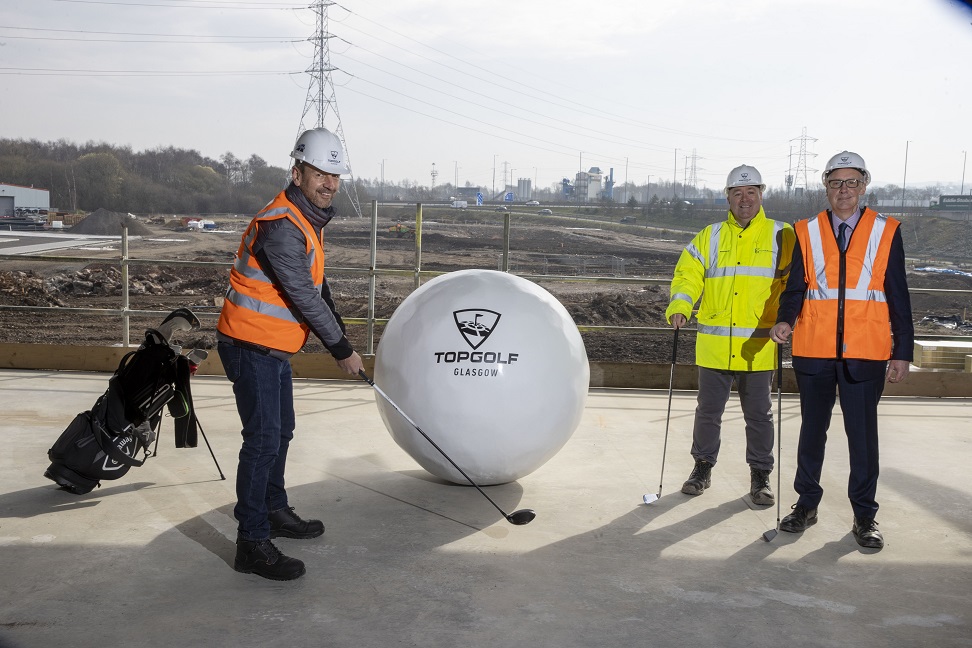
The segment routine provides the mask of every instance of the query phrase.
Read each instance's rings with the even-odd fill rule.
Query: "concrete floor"
[[[887,543],[883,551],[862,550],[850,535],[851,511],[846,498],[847,452],[839,427],[831,435],[819,523],[801,536],[781,533],[769,544],[761,536],[776,525],[776,507],[757,509],[749,504],[741,415],[734,400],[727,409],[721,458],[708,491],[695,499],[678,492],[692,465],[689,451],[695,393],[675,392],[662,498],[646,507],[641,495],[658,491],[668,391],[592,389],[581,425],[566,446],[542,468],[514,483],[486,489],[503,509],[534,508],[538,518],[527,526],[511,526],[472,488],[444,484],[424,471],[390,439],[377,412],[374,390],[357,381],[300,380],[297,384],[298,428],[288,468],[290,500],[300,514],[324,519],[328,531],[315,541],[278,540],[278,546],[307,563],[307,574],[297,582],[279,583],[232,571],[236,525],[232,515],[239,424],[229,384],[223,377],[195,377],[193,391],[200,418],[227,480],[221,481],[207,448],[174,449],[170,421],[164,422],[160,456],[85,496],[68,494],[43,477],[47,450],[76,412],[88,409],[107,385],[108,374],[3,370],[0,469],[0,644],[3,648],[171,646],[487,647],[702,646],[972,646],[972,485],[967,477],[972,439],[972,399],[886,398],[881,403],[882,468],[879,521]],[[795,396],[783,397],[782,514],[796,500],[791,487],[800,408]]]

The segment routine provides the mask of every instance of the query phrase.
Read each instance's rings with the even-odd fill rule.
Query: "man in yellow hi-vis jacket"
[[[775,321],[780,295],[788,277],[795,236],[791,225],[767,218],[762,207],[762,194],[765,188],[758,170],[745,164],[730,171],[725,189],[730,209],[726,220],[703,228],[681,254],[671,285],[671,300],[666,312],[667,321],[676,329],[685,325],[701,296],[697,317],[696,363],[699,369],[699,388],[691,453],[695,460],[694,469],[682,488],[684,494],[699,495],[711,485],[711,471],[719,456],[722,415],[735,381],[746,425],[747,448],[746,459],[751,471],[751,498],[756,505],[770,505],[776,502],[768,478],[774,467],[772,401],[772,381],[778,347],[768,338]]]

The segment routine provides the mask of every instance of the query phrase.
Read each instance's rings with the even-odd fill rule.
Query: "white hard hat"
[[[324,128],[317,128],[306,131],[300,135],[290,156],[296,160],[307,163],[324,172],[338,175],[351,173],[347,164],[341,141],[337,135]]]
[[[727,178],[725,190],[727,196],[730,189],[735,187],[748,186],[758,186],[760,191],[764,191],[766,186],[762,182],[761,175],[758,170],[754,167],[746,165],[742,165],[733,169],[729,174]]]
[[[829,160],[821,176],[823,184],[826,185],[827,178],[833,171],[844,168],[854,169],[860,171],[864,176],[864,180],[865,184],[869,184],[871,178],[870,174],[862,157],[855,153],[847,151],[843,151],[835,155]]]

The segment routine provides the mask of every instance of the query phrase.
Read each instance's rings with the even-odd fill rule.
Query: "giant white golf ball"
[[[567,310],[547,291],[531,282],[507,273],[487,270],[464,270],[436,277],[404,299],[385,327],[376,354],[375,381],[406,417],[376,393],[380,413],[393,439],[428,472],[455,483],[468,484],[460,472],[404,417],[410,419],[472,479],[482,485],[507,483],[529,474],[553,457],[571,437],[581,418],[589,386],[589,366],[583,341]]]

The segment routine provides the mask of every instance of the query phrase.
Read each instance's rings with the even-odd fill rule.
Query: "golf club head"
[[[765,532],[762,536],[763,540],[767,542],[771,542],[777,535],[778,533],[777,529],[772,529]]]
[[[520,509],[506,516],[509,522],[515,525],[524,525],[530,523],[536,516],[535,510],[530,509]]]
[[[178,308],[170,313],[155,330],[168,342],[171,338],[173,331],[186,331],[196,329],[200,327],[200,323],[197,317],[188,308]]]
[[[657,494],[646,494],[642,497],[645,504],[650,504],[658,500],[659,498]]]
[[[208,356],[208,351],[201,349],[194,349],[189,353],[188,352],[187,357],[190,362],[197,365],[202,363]]]

